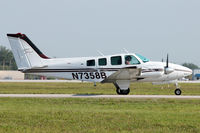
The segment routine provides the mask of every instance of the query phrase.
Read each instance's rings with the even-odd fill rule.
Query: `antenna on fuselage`
[[[127,49],[125,48],[123,48],[124,52],[126,52],[128,54],[129,53]]]
[[[101,56],[105,56],[104,55],[101,51],[97,50],[97,51]]]

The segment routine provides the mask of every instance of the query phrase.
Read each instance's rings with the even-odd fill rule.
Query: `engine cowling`
[[[165,71],[165,74],[169,74],[175,71],[174,70],[174,69],[169,67],[165,67],[164,71],[165,69],[164,73]]]

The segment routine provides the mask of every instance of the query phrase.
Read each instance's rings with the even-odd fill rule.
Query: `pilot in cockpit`
[[[130,65],[130,64],[132,57],[130,56],[126,56],[125,59],[125,63],[126,65]]]

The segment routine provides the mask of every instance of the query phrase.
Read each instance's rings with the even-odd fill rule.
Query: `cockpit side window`
[[[128,65],[133,65],[140,64],[140,63],[136,57],[132,55],[125,55],[125,64]]]

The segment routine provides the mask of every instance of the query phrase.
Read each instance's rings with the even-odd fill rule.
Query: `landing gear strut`
[[[175,84],[176,88],[174,92],[176,96],[177,95],[181,95],[182,92],[181,91],[179,86],[177,82]]]

